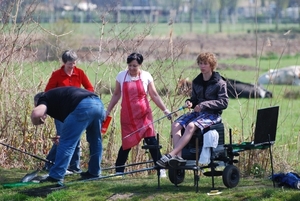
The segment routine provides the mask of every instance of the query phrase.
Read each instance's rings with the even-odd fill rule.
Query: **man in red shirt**
[[[66,50],[62,55],[63,64],[60,69],[53,72],[46,86],[45,91],[46,92],[54,88],[68,86],[72,86],[80,88],[82,86],[89,91],[94,92],[94,88],[86,75],[82,69],[76,67],[77,54],[71,50]],[[78,142],[68,168],[68,170],[74,173],[81,173],[80,164],[80,142]],[[57,132],[57,136],[53,139],[54,143],[47,157],[48,160],[54,162],[56,155],[57,143],[60,136],[63,123],[55,118],[55,124]],[[52,164],[46,162],[44,169],[49,171],[52,165]]]

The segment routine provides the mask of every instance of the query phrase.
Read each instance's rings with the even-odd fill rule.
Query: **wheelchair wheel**
[[[170,168],[168,171],[169,180],[172,181],[170,182],[176,185],[182,183],[184,180],[185,174],[185,170],[183,169],[176,169]]]
[[[240,177],[240,173],[238,168],[236,166],[232,165],[227,165],[223,171],[222,177],[224,185],[229,188],[233,188],[237,186],[239,182]]]

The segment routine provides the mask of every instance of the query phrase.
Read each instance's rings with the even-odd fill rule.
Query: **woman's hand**
[[[111,115],[110,114],[110,112],[108,111],[106,111],[105,119],[103,120],[106,120],[107,116]]]
[[[167,116],[168,120],[171,120],[172,119],[171,112],[167,109],[163,111],[166,116]]]

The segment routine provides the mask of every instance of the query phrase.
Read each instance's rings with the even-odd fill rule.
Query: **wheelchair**
[[[222,176],[223,182],[225,186],[229,188],[233,188],[237,186],[239,182],[240,178],[240,172],[238,168],[234,164],[239,162],[233,158],[239,155],[239,153],[233,151],[231,144],[232,144],[231,129],[230,132],[230,145],[225,145],[224,127],[224,123],[219,123],[206,128],[203,132],[199,129],[194,133],[191,139],[187,145],[182,149],[182,158],[186,160],[186,164],[181,166],[174,167],[168,166],[168,176],[170,181],[176,186],[184,181],[185,173],[186,170],[192,170],[194,173],[194,184],[196,187],[198,193],[199,182],[200,178],[199,174],[200,170],[206,176],[212,177],[212,189],[214,189],[214,176]],[[210,163],[204,166],[199,166],[198,162],[199,158],[203,145],[203,136],[207,131],[215,129],[218,132],[219,136],[218,146],[216,148],[210,147],[211,154],[210,157]],[[182,134],[184,131],[182,129]],[[221,170],[219,170],[221,166]]]

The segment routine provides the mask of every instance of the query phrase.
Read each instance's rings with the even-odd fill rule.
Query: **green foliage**
[[[265,170],[264,171],[260,164],[255,163],[251,169],[251,173],[254,177],[258,177],[260,178],[264,176]]]
[[[263,56],[259,58],[262,60],[274,60],[278,59],[278,55],[276,53],[272,52],[267,52],[266,56]]]

